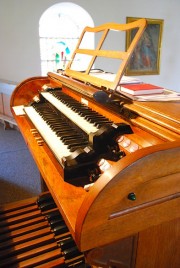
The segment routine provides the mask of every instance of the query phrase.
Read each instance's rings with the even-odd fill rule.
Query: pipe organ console
[[[85,265],[102,267],[139,268],[159,268],[180,267],[180,246],[179,241],[180,231],[180,212],[179,208],[180,200],[180,167],[179,163],[180,155],[180,119],[179,115],[180,107],[179,102],[136,102],[116,93],[116,88],[121,78],[128,61],[146,25],[146,21],[142,19],[137,22],[125,25],[107,24],[100,27],[86,28],[66,70],[57,73],[49,72],[47,77],[35,77],[27,79],[17,86],[11,98],[11,106],[14,117],[29,149],[39,169],[41,175],[48,189],[48,193],[44,193],[38,198],[18,202],[14,204],[1,207],[0,219],[2,223],[2,252],[0,262],[0,267],[79,267]],[[102,45],[110,30],[125,31],[133,28],[138,28],[134,42],[127,52],[109,51],[102,49]],[[110,57],[122,60],[121,65],[114,80],[109,81],[94,76],[91,71],[97,57]],[[83,37],[87,31],[96,33],[103,32],[103,36],[100,40],[96,50],[83,49],[80,45]],[[87,54],[91,56],[90,64],[85,72],[75,71],[72,66],[77,54]]]

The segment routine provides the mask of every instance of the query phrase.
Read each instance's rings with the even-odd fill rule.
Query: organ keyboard
[[[81,167],[82,167],[84,173],[89,172],[93,169],[98,169],[98,161],[103,157],[109,158],[112,160],[118,160],[121,155],[118,144],[115,139],[118,136],[125,134],[132,133],[131,127],[125,123],[115,124],[107,118],[96,112],[65,94],[60,90],[50,92],[42,92],[40,96],[41,102],[34,103],[30,106],[23,108],[28,116],[56,156],[60,163],[64,169],[64,178],[73,177],[77,174],[73,172]],[[42,101],[42,97],[49,102]]]
[[[59,73],[49,72],[47,77],[35,77],[27,79],[17,86],[11,98],[11,108],[19,128],[47,186],[75,244],[85,257],[85,262],[91,265],[105,267],[124,267],[139,268],[150,267],[177,268],[180,263],[179,245],[178,241],[180,216],[179,209],[179,182],[180,168],[179,164],[180,150],[180,132],[179,103],[175,102],[161,103],[162,102],[144,103],[133,101],[116,94],[116,88],[122,76],[128,61],[147,23],[143,19],[134,24],[124,25],[108,24],[92,29],[87,27],[83,33],[79,43],[66,70]],[[127,31],[133,28],[140,29],[127,52],[109,51],[102,49],[103,42],[108,33],[112,29],[116,31]],[[100,79],[91,75],[90,71],[95,62],[96,57],[103,57],[120,59],[122,63],[113,82]],[[82,49],[80,44],[86,31],[97,33],[103,32],[103,36],[100,40],[96,50]],[[89,54],[92,58],[86,72],[79,72],[72,69],[72,63],[76,56],[76,54]],[[99,98],[104,100],[97,102]]]

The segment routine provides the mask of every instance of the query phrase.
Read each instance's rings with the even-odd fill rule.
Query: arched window
[[[81,7],[73,3],[67,2],[61,2],[63,3],[56,4],[47,9],[42,15],[39,22],[40,49],[41,61],[41,69],[42,75],[46,75],[48,71],[55,71],[58,69],[65,69],[66,66],[71,57],[80,35],[84,27],[88,26],[93,27],[94,25],[93,21],[90,15]],[[88,49],[89,48],[94,48],[94,37],[92,36],[88,39],[90,40],[86,39]],[[81,58],[77,63],[77,70],[83,70],[83,65],[85,64]]]

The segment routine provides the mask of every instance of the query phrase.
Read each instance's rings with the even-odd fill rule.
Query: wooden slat
[[[24,207],[34,206],[36,204],[37,198],[38,197],[34,197],[32,198],[26,199],[26,201],[24,200],[14,202],[2,205],[0,205],[0,215],[5,214],[11,212],[15,210],[16,212],[19,209],[26,208]]]
[[[24,268],[33,267],[37,267],[37,265],[42,264],[48,265],[47,264],[47,263],[55,259],[59,259],[58,262],[58,263],[62,264],[64,263],[64,259],[61,254],[60,251],[60,249],[55,249],[57,250],[54,250],[32,258],[25,261],[19,262],[19,267]],[[50,265],[49,267],[51,267]]]
[[[125,59],[126,57],[126,52],[121,51],[117,51],[107,50],[109,51],[104,50],[100,50],[84,49],[77,49],[76,52],[80,54],[84,54],[88,55],[95,56],[95,55],[101,57],[113,58],[118,59]]]
[[[30,212],[25,214],[18,215],[17,217],[9,218],[0,222],[0,227],[3,227],[19,223],[20,222],[22,222],[22,220],[27,220],[38,217],[39,216],[41,216],[41,212],[37,210],[35,211],[32,212],[34,213]]]
[[[17,237],[13,238],[11,236],[11,239],[5,242],[0,243],[0,250],[2,250],[12,248],[16,245],[20,245],[21,243],[25,243],[31,240],[47,235],[52,233],[50,229],[50,227],[46,227],[39,230],[34,230],[32,231]]]
[[[36,222],[27,226],[23,228],[19,227],[18,229],[14,230],[9,230],[9,232],[5,233],[0,235],[0,241],[3,242],[14,238],[21,235],[27,234],[33,231],[39,230],[49,226],[47,221],[43,221],[39,223],[36,223]]]
[[[177,139],[180,134],[180,120],[179,113],[180,109],[179,108],[179,104],[176,102],[163,103],[161,102],[149,103],[135,102],[132,104],[125,104],[125,107],[130,111],[139,115],[139,117],[143,119],[144,118],[148,120],[149,122],[153,122],[157,127],[159,126],[164,129],[163,131],[165,134],[166,130],[166,129],[171,131],[174,136],[176,135]],[[168,110],[165,112],[164,108]]]
[[[27,220],[27,218],[25,221],[21,221],[15,224],[6,226],[5,227],[1,227],[0,230],[0,235],[2,234],[9,233],[9,232],[17,230],[21,228],[26,227],[30,225],[39,223],[44,221],[44,217],[41,215],[37,216],[39,217],[32,218]]]
[[[0,224],[2,220],[3,221],[7,221],[5,220],[15,217],[17,218],[17,216],[24,215],[28,213],[32,213],[36,211],[39,211],[38,207],[35,203],[35,206],[33,203],[32,205],[24,208],[19,208],[19,209],[8,212],[5,213],[0,215]]]
[[[41,264],[42,266],[43,267],[50,264],[51,260],[56,258],[56,262],[53,260],[52,265],[54,261],[54,263],[63,264],[64,260],[61,256],[61,252],[56,243],[50,243],[46,245],[42,245],[41,247],[37,247],[33,249],[29,250],[14,257],[6,258],[8,259],[1,260],[0,265],[0,267],[8,267],[8,266],[12,268],[15,267],[36,267]],[[50,267],[54,267],[52,266],[47,266]]]
[[[62,267],[66,268],[66,265],[64,263],[64,259],[62,258],[58,258],[56,259],[51,261],[47,261],[46,259],[46,263],[38,265],[36,263],[36,268],[51,268],[49,267],[54,268],[58,268],[56,267],[62,268],[60,267],[64,268]]]
[[[30,241],[16,245],[12,248],[9,248],[1,251],[0,258],[0,260],[8,257],[14,255],[21,254],[19,253],[24,252],[33,248],[37,248],[40,247],[45,244],[50,244],[48,243],[54,242],[54,236],[53,234],[49,234],[40,238],[34,239],[31,240],[33,241]]]

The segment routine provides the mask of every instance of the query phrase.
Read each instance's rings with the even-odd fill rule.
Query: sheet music
[[[180,101],[180,93],[173,91],[165,89],[163,93],[158,94],[154,94],[144,95],[134,96],[130,94],[122,92],[120,88],[120,86],[118,86],[116,90],[116,93],[120,93],[120,94],[125,96],[133,100],[145,102],[152,101],[168,102],[169,101]],[[109,81],[113,81],[115,79],[116,75],[117,74],[112,73],[93,71],[95,72],[91,72],[90,75],[93,76],[104,79]],[[134,84],[141,83],[143,82],[139,79],[135,77],[131,77],[123,75],[121,79],[119,85],[128,84]]]
[[[111,82],[115,80],[116,74],[112,73],[102,72],[90,72],[89,75],[92,76],[100,78],[106,80],[111,81]],[[121,85],[122,84],[142,83],[143,82],[139,79],[134,77],[125,76],[124,74],[121,79],[119,84]]]
[[[24,115],[25,114],[24,109],[24,105],[20,105],[18,106],[14,106],[12,107],[16,115]]]

